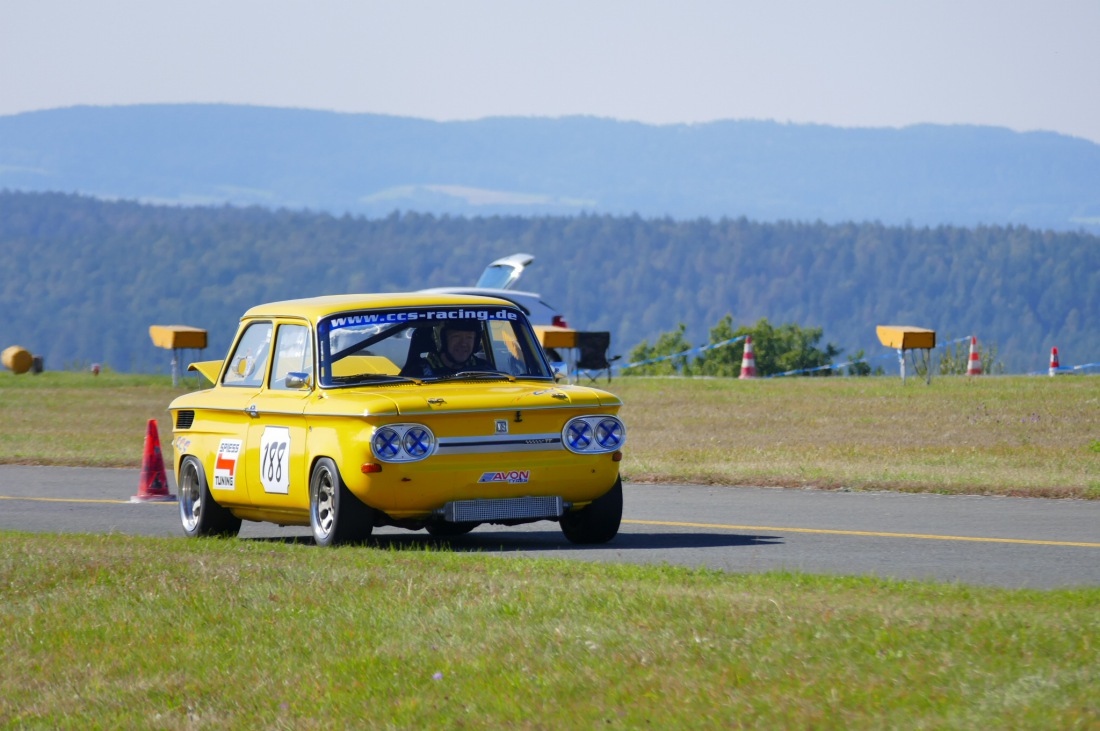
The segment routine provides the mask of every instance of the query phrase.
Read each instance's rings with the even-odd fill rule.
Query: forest
[[[875,335],[876,324],[912,325],[936,330],[942,340],[975,334],[982,345],[995,346],[1007,373],[1045,370],[1051,347],[1059,346],[1063,365],[1100,361],[1100,236],[1013,226],[951,227],[888,226],[875,222],[758,222],[743,218],[682,220],[604,215],[467,217],[399,212],[377,218],[258,207],[159,206],[65,194],[0,191],[0,349],[17,344],[43,357],[47,369],[77,369],[94,362],[119,371],[168,372],[170,355],[152,346],[149,325],[181,324],[204,328],[210,332],[210,348],[190,359],[222,357],[243,311],[261,302],[339,292],[404,291],[437,286],[473,284],[486,264],[503,255],[526,251],[537,258],[519,284],[562,310],[574,328],[612,331],[612,352],[623,355],[670,332],[701,346],[720,322],[732,331],[761,321],[815,330],[837,359],[888,354]]]

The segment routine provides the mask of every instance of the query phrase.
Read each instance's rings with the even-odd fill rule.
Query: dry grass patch
[[[726,379],[618,378],[607,387],[626,401],[623,412],[629,435],[622,469],[628,480],[917,491],[1100,499],[1100,376],[1051,377],[942,377],[929,386],[914,380],[903,386],[897,378],[796,378],[743,381]],[[171,432],[165,407],[185,388],[173,389],[167,377],[69,373],[16,376],[0,372],[0,408],[6,423],[0,434],[0,463],[139,467],[147,419],[156,418],[163,443]]]
[[[630,432],[624,471],[629,479],[645,481],[679,480],[732,484],[838,487],[1057,497],[1100,497],[1100,453],[1090,447],[1100,430],[1100,377],[1008,377],[979,379],[939,378],[929,385],[886,378],[841,378],[737,380],[618,379],[611,388],[625,400],[623,415]]]
[[[0,430],[0,463],[111,467],[140,467],[148,419],[156,419],[162,440],[172,432],[166,406],[175,396],[185,392],[184,388],[173,388],[167,377],[105,373],[95,377],[89,373],[47,372],[40,375],[14,375],[0,371],[0,411],[4,419],[4,428]]]

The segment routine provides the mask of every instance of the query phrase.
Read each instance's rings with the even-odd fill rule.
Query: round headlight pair
[[[626,432],[623,423],[616,417],[601,415],[574,418],[568,422],[562,432],[563,444],[571,451],[577,453],[598,453],[611,452],[621,448],[625,441]]]
[[[382,462],[408,462],[420,460],[430,455],[435,448],[435,437],[427,427],[417,424],[392,424],[376,429],[371,441],[372,453]]]

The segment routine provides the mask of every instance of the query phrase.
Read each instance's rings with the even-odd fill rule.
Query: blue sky
[[[0,115],[76,105],[213,102],[389,114],[443,120],[506,116],[589,115],[657,124],[694,123],[725,119],[759,119],[856,127],[896,127],[919,123],[996,125],[1020,131],[1049,130],[1100,142],[1100,3],[1096,0],[932,0],[904,3],[884,0],[646,1],[405,0],[388,2],[329,0],[99,0],[0,0]]]

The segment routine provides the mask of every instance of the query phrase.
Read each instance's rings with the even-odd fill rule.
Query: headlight
[[[406,453],[415,458],[421,458],[427,455],[431,451],[431,447],[433,442],[431,434],[426,428],[419,426],[415,426],[407,430],[402,440],[402,445]]]
[[[433,452],[435,445],[434,435],[427,427],[417,424],[391,424],[377,429],[371,441],[372,452],[377,459],[384,462],[411,462],[425,458]]]
[[[604,449],[608,451],[613,451],[623,444],[624,432],[623,424],[616,419],[603,419],[597,426],[595,432],[595,437],[598,444]]]
[[[574,418],[568,422],[562,432],[563,444],[572,452],[586,454],[611,452],[621,448],[625,441],[626,432],[623,423],[616,417],[597,415]]]
[[[380,429],[376,432],[372,441],[372,449],[377,458],[387,461],[395,459],[400,455],[400,449],[399,436],[395,430],[389,427]]]
[[[573,451],[583,451],[589,448],[592,442],[592,430],[590,425],[584,421],[580,420],[572,421],[566,428],[565,433],[565,441],[568,447]]]

